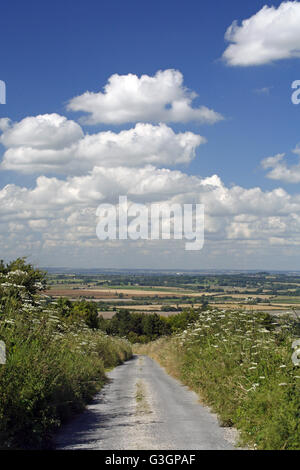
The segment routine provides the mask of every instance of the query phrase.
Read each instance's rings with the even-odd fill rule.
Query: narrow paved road
[[[234,444],[228,440],[228,430],[220,427],[215,416],[204,407],[199,404],[197,395],[189,390],[167,374],[156,362],[146,356],[134,356],[133,359],[116,368],[108,374],[110,381],[95,398],[92,404],[88,406],[87,410],[77,417],[60,431],[56,438],[56,449],[86,449],[125,450],[139,449],[147,450],[154,449],[194,450],[205,449],[234,449]]]

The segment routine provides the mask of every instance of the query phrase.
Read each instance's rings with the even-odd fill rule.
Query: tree
[[[46,288],[46,274],[40,270],[33,267],[34,266],[26,262],[26,258],[17,258],[16,260],[6,264],[1,259],[0,264],[0,300],[2,307],[11,309],[12,310],[17,310],[18,308],[25,299],[34,301],[34,295]]]
[[[111,334],[117,334],[121,336],[126,336],[132,329],[132,318],[130,312],[126,309],[121,309],[114,315],[111,321],[109,329],[110,329]]]
[[[72,318],[80,318],[84,320],[88,327],[92,328],[93,329],[98,329],[100,324],[99,320],[98,315],[97,305],[93,302],[89,302],[85,300],[83,300],[79,302],[74,302],[71,314]]]
[[[72,303],[69,299],[61,297],[57,300],[57,309],[59,314],[65,317],[69,317],[71,315],[72,311]]]
[[[45,290],[46,286],[46,273],[36,268],[34,268],[32,264],[26,262],[26,258],[22,257],[15,260],[7,264],[5,269],[6,271],[6,276],[11,277],[20,285],[24,286],[29,294],[33,295],[40,291]]]

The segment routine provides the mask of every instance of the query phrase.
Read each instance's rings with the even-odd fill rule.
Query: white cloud
[[[149,163],[158,166],[164,166],[188,163],[195,157],[196,147],[206,142],[205,138],[190,132],[176,133],[164,123],[156,126],[150,124],[138,123],[134,128],[116,133],[109,131],[84,136],[80,126],[59,115],[46,115],[44,116],[30,117],[12,125],[1,134],[0,141],[8,148],[4,154],[1,168],[25,173],[46,174],[52,173],[69,175],[86,173],[96,166],[105,166],[109,167],[122,166],[139,167]]]
[[[281,153],[274,156],[263,159],[261,163],[263,168],[270,170],[266,176],[271,179],[276,180],[280,180],[289,183],[300,183],[300,163],[299,158],[297,163],[293,165],[288,166],[287,162],[284,160],[285,154]],[[294,149],[294,153],[300,153],[298,148]]]
[[[72,264],[94,266],[98,258],[102,264],[128,267],[132,262],[136,268],[140,260],[148,256],[146,265],[150,266],[155,260],[165,266],[201,267],[197,262],[207,248],[191,258],[179,241],[100,242],[96,236],[96,209],[101,202],[117,203],[120,195],[126,195],[129,201],[150,204],[154,202],[203,203],[205,207],[205,246],[209,247],[208,259],[214,259],[220,265],[227,256],[229,265],[241,259],[241,254],[252,262],[257,259],[260,264],[264,256],[273,256],[279,246],[283,255],[289,256],[290,249],[294,260],[296,247],[300,242],[300,195],[291,195],[280,188],[265,192],[259,187],[248,189],[235,185],[227,187],[217,175],[203,178],[167,168],[173,165],[189,163],[195,156],[196,150],[206,139],[191,132],[176,133],[165,123],[154,124],[139,122],[132,129],[116,132],[108,131],[85,135],[79,124],[57,114],[26,117],[16,124],[5,118],[0,120],[0,142],[5,148],[1,168],[39,175],[33,188],[24,187],[11,184],[0,190],[0,242],[2,251],[10,258],[27,254],[39,256],[39,264]],[[130,120],[172,121],[203,120],[204,108],[192,108],[192,101],[195,95],[184,88],[182,75],[178,72],[171,70],[157,73],[154,77],[144,76],[139,78],[133,75],[111,77],[104,93],[94,94],[96,108],[86,109],[97,122],[101,113],[105,122],[115,123]],[[300,173],[300,166],[288,167],[284,162],[284,153],[262,161],[265,169],[288,173],[287,179]],[[44,176],[48,174],[64,175],[60,178]]]
[[[153,262],[154,258],[170,266],[170,262],[179,263],[182,255],[182,263],[194,263],[196,258],[190,259],[182,246],[172,240],[161,242],[141,241],[137,243],[124,241],[100,242],[95,233],[97,223],[96,210],[100,202],[118,203],[119,195],[127,195],[129,201],[149,204],[153,202],[203,203],[205,207],[205,245],[208,252],[208,259],[218,253],[216,261],[226,259],[226,255],[239,262],[241,254],[253,263],[255,258],[260,264],[262,257],[270,253],[270,246],[279,247],[297,246],[300,241],[300,195],[291,195],[280,188],[270,191],[263,191],[259,188],[246,189],[239,186],[226,187],[217,175],[206,178],[188,175],[183,172],[148,165],[142,168],[114,167],[116,168],[96,167],[87,175],[70,177],[65,180],[40,176],[32,189],[9,184],[0,191],[0,239],[1,245],[7,256],[13,256],[40,253],[44,263],[57,265],[75,263],[93,266],[96,259],[106,260],[107,265],[114,263],[117,267],[121,267],[121,258],[124,266],[129,266],[132,258],[137,268],[139,261],[145,259],[147,249],[151,254],[148,262]],[[169,255],[164,259],[162,253],[167,251]]]
[[[30,227],[34,230],[43,230],[47,228],[48,226],[48,221],[45,219],[33,219],[28,222],[28,223]]]
[[[72,120],[67,120],[67,118],[54,113],[55,114],[46,114],[33,117],[26,117],[19,122],[13,124],[4,119],[2,129],[4,132],[0,138],[0,142],[6,147],[27,147],[40,150],[50,148],[57,149],[61,149],[66,147],[83,137],[83,132],[80,126]]]
[[[10,125],[11,121],[9,118],[0,118],[0,131],[4,131],[8,129]]]
[[[140,77],[134,74],[122,75],[115,74],[110,77],[104,88],[104,92],[87,92],[70,100],[68,109],[74,111],[82,111],[90,115],[84,121],[88,124],[104,123],[109,124],[118,124],[134,122],[182,122],[195,121],[213,124],[223,118],[220,114],[204,106],[193,108],[192,103],[197,94],[188,90],[183,85],[183,75],[177,70],[168,69],[163,71],[158,71],[154,76],[144,75]]]
[[[233,66],[249,66],[267,64],[281,59],[300,58],[300,3],[296,1],[288,1],[280,4],[278,8],[266,5],[259,11],[251,17],[242,21],[242,23],[239,27],[237,20],[226,30],[225,39],[231,43],[224,52],[223,57],[227,64]]]
[[[167,169],[158,169],[152,166],[148,166],[144,168],[133,168],[119,167],[115,168],[97,167],[88,175],[72,177],[64,180],[42,176],[37,179],[36,186],[32,189],[19,187],[14,185],[8,185],[0,191],[0,207],[1,221],[5,225],[9,222],[19,223],[29,221],[34,228],[46,228],[46,221],[56,220],[62,218],[69,220],[79,211],[87,211],[89,215],[94,214],[97,207],[101,202],[117,203],[120,195],[127,195],[130,201],[149,203],[156,201],[163,201],[187,203],[196,202],[204,204],[206,213],[214,226],[214,231],[223,232],[227,225],[233,221],[237,224],[253,224],[260,220],[273,219],[273,230],[279,227],[278,218],[285,218],[298,215],[300,221],[300,195],[292,196],[280,188],[265,192],[258,188],[245,189],[239,186],[226,187],[217,175],[204,179],[194,176],[190,176],[180,171],[174,171]]]

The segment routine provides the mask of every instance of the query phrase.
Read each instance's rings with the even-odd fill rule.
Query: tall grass
[[[7,363],[0,366],[0,444],[1,448],[19,447],[23,448],[45,446],[53,431],[75,412],[81,410],[106,381],[105,369],[115,366],[131,356],[131,350],[128,342],[121,339],[111,338],[101,332],[89,330],[83,322],[68,324],[63,322],[51,312],[25,314],[3,319],[0,324],[0,338],[5,341],[7,349]]]
[[[243,311],[214,310],[199,313],[198,321],[183,332],[170,338],[163,338],[151,344],[136,348],[136,352],[148,354],[156,359],[170,372],[199,394],[203,401],[218,413],[222,426],[234,426],[240,430],[241,444],[248,444],[258,449],[300,449],[300,368],[293,364],[291,357],[293,351],[291,347],[293,339],[299,334],[296,323],[289,318],[277,319],[266,314]]]
[[[13,276],[11,272],[1,275],[5,282],[0,282],[0,340],[5,342],[7,353],[6,364],[0,364],[0,448],[43,448],[51,445],[51,434],[74,413],[81,410],[106,381],[105,370],[114,366],[131,357],[132,352],[128,340],[113,338],[98,330],[91,330],[83,319],[71,320],[58,315],[56,303],[42,298],[24,287],[29,275],[18,271]],[[18,283],[9,280],[18,276]]]

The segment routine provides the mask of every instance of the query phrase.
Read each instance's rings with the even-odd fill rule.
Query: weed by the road
[[[136,388],[136,399],[138,402],[142,401],[144,396],[143,391],[142,383],[139,381],[138,383],[137,381]]]
[[[136,409],[136,413],[139,414],[146,414],[150,413],[150,408],[147,399],[146,386],[143,380],[138,380],[136,384],[136,394],[135,396],[137,404]]]

